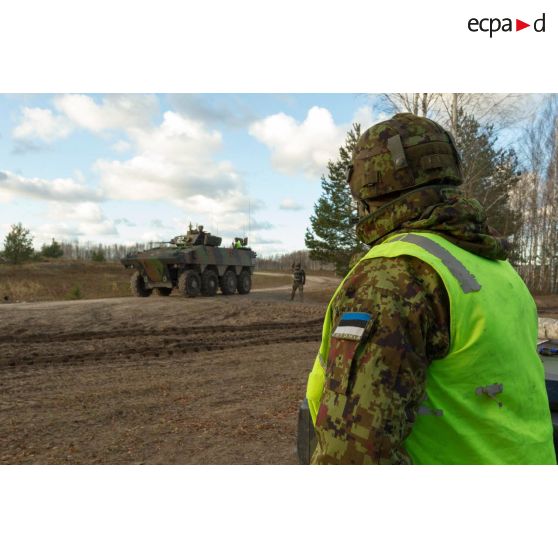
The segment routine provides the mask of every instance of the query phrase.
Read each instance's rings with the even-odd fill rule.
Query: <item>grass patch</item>
[[[78,300],[83,298],[83,295],[81,289],[79,285],[75,285],[69,290],[66,298],[70,300]]]
[[[18,265],[0,264],[0,301],[19,302],[90,299],[131,296],[129,281],[133,270],[128,270],[116,262],[101,262],[62,260],[57,259],[43,262],[32,262]],[[252,289],[273,288],[292,285],[292,276],[288,273],[256,272],[252,277]]]
[[[279,273],[275,274],[271,274],[273,272],[264,272],[271,275],[263,275],[257,272],[252,275],[252,289],[274,288],[284,286],[290,286],[292,283],[292,279],[290,275],[286,275]]]
[[[129,280],[132,272],[124,268],[121,264],[114,262],[107,263],[60,260],[43,262],[34,262],[18,265],[0,264],[0,301],[6,298],[11,302],[89,299],[130,296]]]

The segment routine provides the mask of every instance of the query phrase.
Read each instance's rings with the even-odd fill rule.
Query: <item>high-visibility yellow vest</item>
[[[413,233],[394,234],[381,244],[373,247],[362,259],[382,257],[413,256],[429,264],[440,275],[448,294],[450,305],[450,346],[448,356],[432,362],[427,371],[426,398],[421,406],[411,433],[403,444],[415,464],[556,464],[551,419],[545,386],[543,365],[536,351],[537,329],[537,312],[535,304],[526,286],[508,262],[483,258],[460,248],[442,237],[432,233]],[[307,384],[307,398],[312,418],[315,423],[324,384],[331,332],[332,304],[342,285],[340,285],[328,307],[323,326],[322,343]]]

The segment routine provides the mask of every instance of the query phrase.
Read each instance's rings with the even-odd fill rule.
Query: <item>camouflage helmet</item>
[[[358,200],[371,199],[395,192],[407,190],[429,184],[442,182],[458,186],[462,181],[460,158],[451,135],[434,121],[408,113],[399,113],[388,120],[374,125],[363,133],[355,146],[352,163],[349,168],[347,177],[353,197]]]

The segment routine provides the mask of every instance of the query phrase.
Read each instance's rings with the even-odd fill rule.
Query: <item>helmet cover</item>
[[[374,125],[363,133],[355,146],[352,162],[347,176],[353,197],[359,201],[376,198],[389,194],[431,184],[443,183],[457,186],[463,182],[460,158],[451,134],[432,120],[409,113],[399,113],[388,120]]]

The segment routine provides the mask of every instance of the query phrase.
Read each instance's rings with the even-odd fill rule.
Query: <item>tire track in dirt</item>
[[[239,333],[266,330],[278,330],[291,329],[295,327],[307,327],[320,326],[324,321],[320,318],[299,323],[285,322],[266,322],[243,325],[199,326],[180,327],[174,326],[162,329],[154,328],[144,328],[122,329],[108,331],[89,331],[65,333],[38,333],[27,335],[20,334],[0,335],[0,343],[19,343],[23,344],[34,343],[38,344],[55,342],[95,340],[102,339],[115,339],[124,337],[177,335],[186,336],[205,333],[228,333],[232,331]]]
[[[144,360],[148,358],[169,358],[185,354],[238,349],[248,350],[252,347],[257,346],[297,342],[318,342],[321,337],[321,320],[315,319],[299,323],[279,322],[255,323],[237,326],[225,326],[171,327],[161,330],[143,328],[100,332],[60,333],[40,335],[36,334],[24,336],[3,336],[8,343],[1,347],[0,370],[6,369],[17,373],[8,375],[13,379],[26,377],[28,373],[18,374],[23,368],[84,365],[90,363],[99,363],[103,361]],[[22,353],[22,344],[26,346]]]

